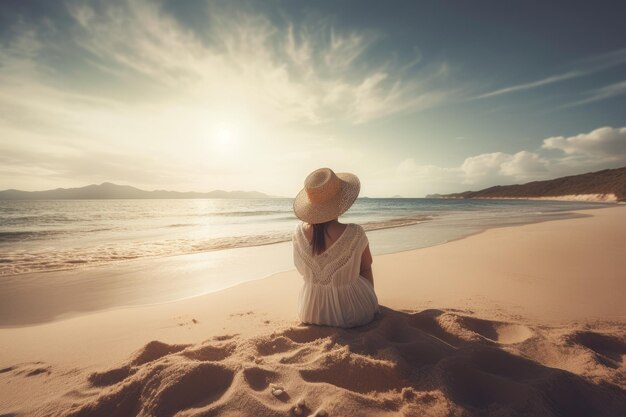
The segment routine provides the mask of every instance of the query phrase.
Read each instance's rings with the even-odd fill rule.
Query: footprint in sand
[[[222,341],[231,340],[237,338],[238,334],[224,334],[226,335],[221,335],[215,336],[210,340],[218,341]]]
[[[248,367],[243,370],[244,379],[251,388],[256,391],[261,391],[267,389],[269,385],[278,379],[280,375],[276,372],[258,367]]]
[[[202,361],[221,361],[232,355],[236,347],[235,343],[229,343],[220,345],[205,344],[195,347],[186,349],[180,354],[191,359]]]
[[[38,361],[36,362],[27,362],[14,365],[0,369],[0,374],[7,373],[12,373],[13,375],[17,375],[27,377],[32,377],[45,374],[46,375],[50,375],[52,372],[52,367],[49,365],[47,365],[43,362]]]
[[[379,392],[384,392],[394,389],[399,389],[405,385],[398,368],[397,363],[348,352],[347,350],[343,349],[333,352],[322,354],[309,369],[303,369],[298,372],[304,381],[310,382],[331,384],[354,392],[365,393],[374,391]]]
[[[233,383],[234,372],[223,365],[209,362],[200,362],[198,363],[182,363],[167,367],[154,373],[149,373],[149,377],[142,382],[142,386],[159,386],[158,390],[154,394],[150,402],[143,403],[142,414],[149,415],[175,415],[178,411],[193,407],[198,407],[212,403],[223,395]]]
[[[274,354],[283,353],[294,349],[297,345],[290,339],[281,335],[276,337],[267,337],[261,338],[255,343],[255,347],[258,353],[263,356],[274,355]]]
[[[222,342],[216,346],[206,342],[198,346],[180,345],[171,345],[153,340],[132,356],[128,363],[120,367],[90,375],[89,380],[93,386],[111,386],[108,390],[103,392],[96,398],[81,404],[77,404],[66,415],[70,416],[105,415],[134,415],[138,414],[160,416],[173,415],[182,410],[192,407],[200,407],[209,405],[221,398],[231,385],[235,374],[234,370],[219,362],[230,356],[235,348],[235,344]],[[147,396],[150,400],[144,401]]]
[[[282,332],[281,335],[286,337],[294,342],[303,344],[304,343],[309,343],[319,339],[323,339],[337,335],[337,330],[331,327],[319,326],[303,326],[301,327],[293,327]]]
[[[282,364],[303,364],[314,360],[315,356],[319,351],[309,346],[304,346],[281,357],[279,361]]]
[[[157,341],[151,341],[135,354],[129,364],[135,366],[144,364],[161,358],[164,356],[174,353],[180,352],[190,346],[189,344],[178,344],[172,345]]]
[[[408,325],[427,334],[432,338],[446,344],[450,347],[456,347],[462,340],[456,335],[446,330],[442,325],[438,319],[446,314],[443,310],[429,309],[421,312],[412,314],[408,316],[407,321]]]
[[[615,336],[602,334],[591,331],[578,331],[566,337],[569,344],[576,344],[581,346],[594,352],[601,363],[606,366],[613,368],[617,368],[624,363],[624,357],[626,354],[626,340]]]
[[[152,362],[170,354],[176,353],[182,351],[190,345],[171,345],[158,341],[152,341],[134,354],[128,363],[120,367],[99,372],[95,372],[89,375],[88,380],[93,386],[105,386],[115,384],[124,380],[137,372],[137,366],[143,365]]]
[[[482,319],[454,314],[444,314],[437,319],[446,329],[460,338],[466,340],[476,340],[476,336],[490,342],[494,342],[500,344],[515,344],[523,342],[533,336],[532,330],[528,327],[523,325]]]
[[[558,414],[563,415],[620,415],[622,394],[618,387],[598,386],[570,372],[546,366],[525,357],[523,349],[538,349],[548,342],[543,331],[534,334],[529,327],[511,323],[493,321],[437,310],[410,314],[388,311],[370,325],[352,329],[340,329],[317,326],[296,326],[269,334],[250,338],[234,335],[218,336],[194,346],[150,342],[120,367],[92,375],[90,380],[93,387],[68,397],[77,402],[61,414],[66,416],[197,415],[241,415],[240,410],[247,410],[249,415],[297,415],[296,408],[303,415],[313,415],[323,407],[333,414],[346,415],[336,404],[353,410],[383,410],[406,415],[462,415],[466,410],[473,415],[510,415],[511,410],[524,410],[530,415]],[[571,351],[591,350],[614,364],[623,358],[626,348],[623,340],[609,335],[587,331],[569,332],[569,344],[581,346]],[[301,408],[291,395],[306,395],[311,404]],[[273,387],[277,382],[285,382],[285,387]],[[15,372],[13,368],[0,371]]]
[[[112,385],[122,381],[130,376],[137,371],[130,366],[126,365],[121,367],[112,369],[106,371],[98,372],[91,373],[88,377],[88,381],[94,386],[102,387],[103,386]]]

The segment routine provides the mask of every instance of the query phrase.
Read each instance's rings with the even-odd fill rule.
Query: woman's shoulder
[[[347,223],[347,226],[352,228],[360,232],[364,232],[365,231],[363,227],[359,224],[355,223]]]
[[[365,229],[360,224],[352,223],[348,223],[346,228],[350,228],[352,230],[352,234],[355,238],[359,238],[363,236],[365,236]]]
[[[293,237],[296,238],[302,233],[304,223],[302,222],[298,222],[294,228],[293,231]]]
[[[305,234],[310,233],[311,225],[302,221],[297,223],[294,229],[294,234]],[[349,228],[358,234],[365,234],[365,230],[361,225],[354,223],[344,223],[345,227],[344,230]]]

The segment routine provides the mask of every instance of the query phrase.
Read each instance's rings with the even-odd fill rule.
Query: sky
[[[626,3],[618,1],[324,1],[145,1],[53,1],[3,0],[0,4],[0,189],[39,190],[111,182],[144,188],[185,191],[254,190],[291,198],[301,189],[306,175],[320,166],[360,176],[363,196],[376,197],[402,196],[411,197],[479,189],[498,184],[511,184],[626,166]]]

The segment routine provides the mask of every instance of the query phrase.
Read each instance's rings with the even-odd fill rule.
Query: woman
[[[301,290],[298,304],[299,316],[302,322],[307,323],[343,327],[352,327],[368,323],[373,319],[378,309],[378,301],[374,290],[373,275],[371,267],[372,261],[368,240],[362,227],[355,224],[343,224],[338,222],[338,217],[350,208],[360,192],[360,182],[355,175],[347,173],[334,173],[330,168],[321,168],[308,175],[304,184],[304,188],[295,198],[293,208],[296,215],[304,223],[299,223],[294,233],[293,240],[295,266],[304,279],[304,284]]]

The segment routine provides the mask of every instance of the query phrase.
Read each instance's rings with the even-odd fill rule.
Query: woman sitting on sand
[[[373,275],[371,267],[372,261],[368,240],[362,227],[356,224],[343,224],[338,222],[338,217],[350,208],[360,192],[360,181],[355,175],[348,173],[334,173],[330,168],[321,168],[309,174],[305,180],[304,187],[296,197],[293,206],[296,216],[303,221],[297,225],[293,238],[294,258],[295,266],[305,281],[299,296],[298,309],[300,320],[305,323],[344,327],[351,327],[365,324],[371,321],[378,310],[378,301],[374,290]]]

